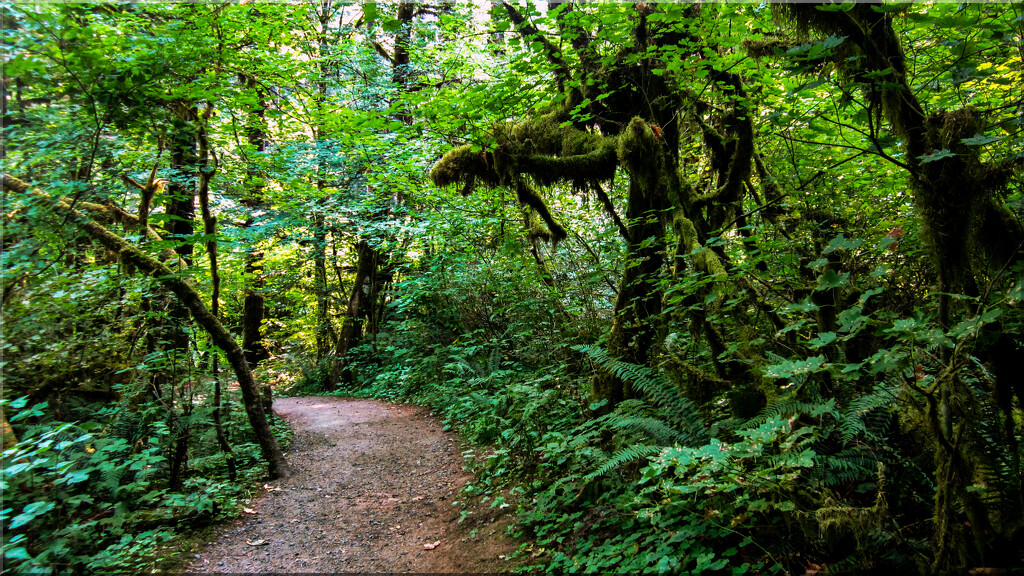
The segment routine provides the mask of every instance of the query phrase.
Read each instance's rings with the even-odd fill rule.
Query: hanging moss
[[[494,127],[495,145],[492,150],[481,150],[479,146],[465,145],[447,152],[430,172],[431,181],[439,187],[461,184],[463,195],[470,193],[478,182],[490,186],[508,185],[514,189],[519,202],[531,209],[536,225],[527,224],[532,237],[545,239],[555,243],[567,237],[567,232],[554,218],[540,194],[525,181],[527,176],[540,186],[569,183],[578,189],[586,189],[613,178],[617,167],[615,138],[580,129],[565,122],[566,113],[557,111],[514,124],[502,123]]]
[[[524,180],[520,179],[515,183],[515,190],[519,201],[531,209],[531,218],[534,213],[541,218],[546,225],[546,230],[533,217],[533,222],[528,225],[531,235],[550,241],[555,244],[567,237],[567,232],[553,217],[541,196]]]
[[[777,56],[798,45],[794,40],[785,38],[781,36],[770,36],[760,40],[744,40],[741,45],[751,57],[756,59]]]

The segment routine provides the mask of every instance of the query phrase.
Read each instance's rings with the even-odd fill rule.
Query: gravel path
[[[326,397],[276,398],[274,411],[289,421],[295,434],[288,457],[295,473],[291,478],[266,484],[264,493],[249,506],[255,512],[227,525],[213,542],[197,552],[188,572],[250,573],[257,572],[303,572],[307,573],[374,572],[504,572],[512,567],[503,559],[517,547],[505,534],[508,518],[494,519],[490,509],[475,510],[460,524],[461,506],[454,506],[459,489],[472,476],[461,468],[463,460],[456,439],[422,408],[367,400]]]

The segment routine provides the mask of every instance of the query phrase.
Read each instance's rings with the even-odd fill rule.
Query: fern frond
[[[829,414],[833,416],[838,416],[835,405],[835,400],[831,399],[821,402],[808,402],[801,400],[792,393],[788,395],[779,397],[770,402],[759,414],[747,422],[747,426],[759,426],[771,420],[779,418],[788,418],[797,414],[808,414],[814,416]]]
[[[584,480],[589,481],[607,474],[612,471],[617,469],[626,464],[640,460],[645,460],[661,452],[665,448],[660,446],[640,445],[633,445],[621,449],[609,458],[597,469],[586,476]]]
[[[662,445],[670,445],[674,444],[691,445],[696,442],[696,438],[691,435],[679,431],[660,419],[640,416],[625,416],[619,418],[613,417],[609,418],[609,424],[613,427],[647,436],[651,440]]]
[[[700,413],[692,402],[684,396],[676,386],[650,367],[629,363],[609,357],[606,351],[595,346],[579,345],[572,348],[587,355],[600,367],[608,371],[629,384],[652,406],[663,413],[667,424],[676,429],[687,439],[686,443],[693,442],[704,443],[707,439],[708,435],[706,426]]]

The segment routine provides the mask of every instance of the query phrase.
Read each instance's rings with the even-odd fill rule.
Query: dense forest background
[[[94,573],[152,568],[155,547],[189,528],[236,514],[253,481],[290,474],[281,450],[288,432],[267,418],[271,394],[340,393],[409,400],[432,406],[476,446],[469,495],[516,508],[528,569],[556,572],[951,574],[1022,566],[1024,548],[1022,323],[1024,319],[1024,11],[1019,4],[416,4],[415,3],[3,3],[3,571]]]

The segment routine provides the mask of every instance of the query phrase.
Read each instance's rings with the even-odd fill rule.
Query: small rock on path
[[[453,506],[460,489],[472,476],[462,469],[461,451],[454,435],[443,431],[440,424],[423,408],[368,400],[327,397],[276,398],[274,411],[289,421],[295,434],[288,457],[295,474],[290,478],[269,483],[264,493],[248,506],[257,514],[247,514],[225,527],[215,541],[199,551],[187,571],[217,573],[286,572],[323,573],[358,572],[449,572],[504,572],[512,568],[503,558],[517,547],[505,533],[509,519],[487,517],[488,509],[477,510],[460,524],[461,506]]]

